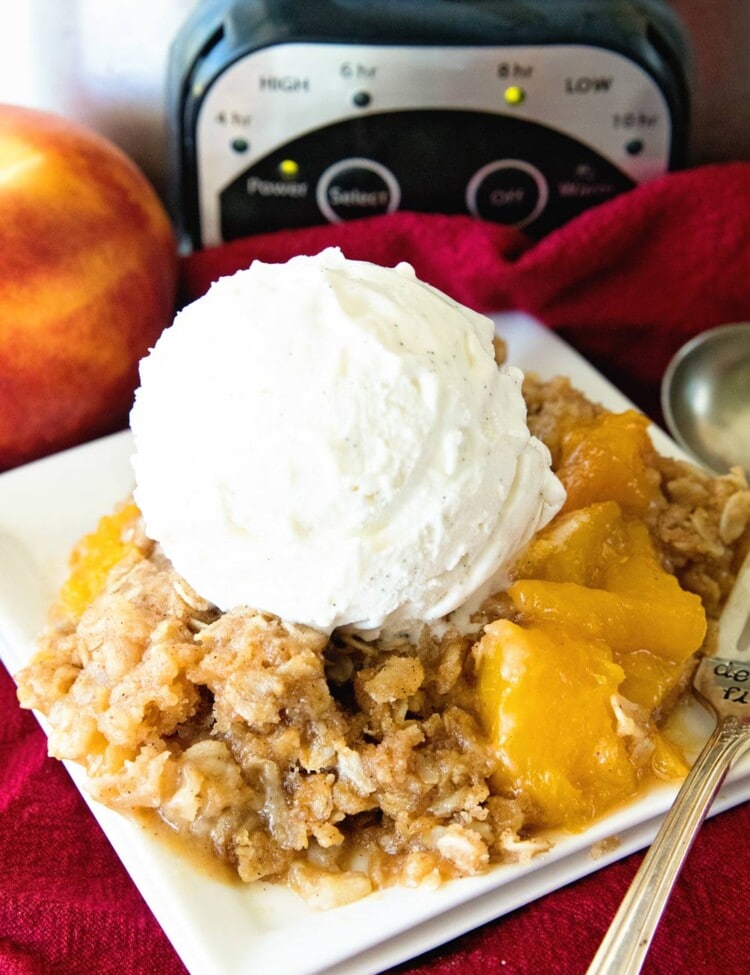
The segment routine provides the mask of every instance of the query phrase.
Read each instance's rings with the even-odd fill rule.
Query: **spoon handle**
[[[681,867],[702,822],[732,763],[750,744],[750,724],[743,724],[729,716],[717,725],[686,778],[674,802],[644,859],[588,970],[586,975],[637,975],[640,971],[655,931]]]

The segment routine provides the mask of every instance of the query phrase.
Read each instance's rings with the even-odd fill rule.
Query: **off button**
[[[316,189],[316,200],[321,213],[332,223],[393,212],[398,209],[401,196],[399,184],[391,171],[378,162],[364,158],[349,158],[333,164],[321,176]]]
[[[523,160],[508,159],[490,163],[478,170],[471,179],[466,189],[466,205],[470,213],[483,219],[510,226],[522,227],[533,221],[545,208],[549,195],[546,181],[539,170]]]

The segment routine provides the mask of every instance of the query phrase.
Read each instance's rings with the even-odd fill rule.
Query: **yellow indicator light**
[[[507,104],[512,105],[520,105],[525,100],[526,94],[523,88],[514,85],[507,88],[504,93],[504,99]]]
[[[299,164],[295,161],[291,159],[284,159],[279,163],[278,170],[282,178],[291,179],[297,176],[299,172]]]

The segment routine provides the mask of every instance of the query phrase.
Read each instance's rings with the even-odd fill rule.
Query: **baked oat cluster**
[[[615,430],[626,448],[604,466],[625,465],[611,491],[589,461],[602,448],[611,418],[561,379],[545,383],[526,378],[530,430],[547,443],[570,502],[519,562],[512,587],[488,600],[472,632],[461,630],[448,619],[422,628],[420,636],[367,641],[338,629],[330,637],[247,607],[221,613],[187,586],[144,531],[138,508],[128,501],[77,548],[70,577],[42,635],[34,661],[18,677],[20,701],[47,716],[50,754],[84,764],[93,797],[124,813],[148,810],[182,835],[231,865],[242,881],[283,880],[318,908],[342,904],[394,883],[432,885],[485,870],[491,864],[529,858],[549,846],[549,827],[577,827],[636,793],[650,777],[683,775],[686,765],[662,731],[663,721],[684,688],[750,544],[750,491],[740,471],[718,479],[643,447],[642,427],[632,413]],[[633,606],[647,606],[652,592],[629,577],[644,574],[683,628],[675,645],[670,634],[629,632]],[[544,719],[545,693],[561,709],[557,732]],[[567,704],[561,698],[562,677],[575,690]],[[596,735],[597,757],[585,736]]]

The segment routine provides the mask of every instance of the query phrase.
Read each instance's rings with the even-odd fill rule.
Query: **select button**
[[[320,211],[330,222],[335,223],[362,217],[394,212],[400,204],[400,187],[392,172],[380,163],[365,158],[350,158],[335,163],[322,174],[317,186],[316,199]]]
[[[469,212],[480,218],[509,226],[522,227],[530,223],[543,211],[548,199],[547,183],[539,170],[522,160],[502,160],[490,163],[478,170],[470,180],[466,192],[466,202]]]

